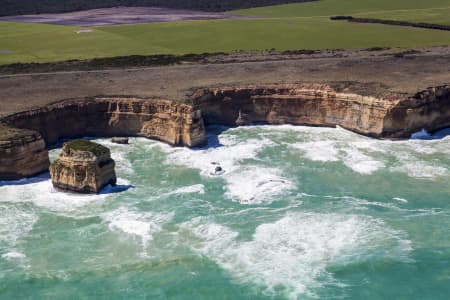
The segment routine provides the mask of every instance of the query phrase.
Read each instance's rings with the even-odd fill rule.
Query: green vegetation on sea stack
[[[265,7],[230,12],[258,18],[157,23],[95,27],[92,32],[76,34],[80,27],[4,22],[0,22],[0,64],[20,62],[48,62],[75,59],[87,59],[97,57],[107,57],[133,55],[205,53],[275,49],[280,50],[388,47],[413,47],[450,45],[450,32],[375,24],[362,24],[332,21],[328,18],[332,15],[342,15],[444,24],[450,24],[450,0],[411,1],[363,0],[323,0],[315,2]]]
[[[79,151],[85,151],[90,152],[98,156],[99,155],[110,153],[108,148],[97,143],[86,140],[78,139],[77,140],[73,140],[65,143],[64,146],[72,150]]]

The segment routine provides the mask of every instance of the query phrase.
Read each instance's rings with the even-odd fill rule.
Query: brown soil
[[[154,7],[117,7],[113,8],[109,8],[80,11],[67,13],[26,15],[0,17],[0,21],[5,21],[54,24],[61,25],[84,26],[99,26],[123,24],[148,23],[151,22],[167,22],[187,20],[227,19],[240,17],[222,13],[206,12],[189,10],[173,9]]]
[[[0,76],[0,115],[5,115],[43,105],[66,98],[100,95],[136,95],[148,97],[159,97],[183,101],[193,88],[230,85],[241,85],[275,83],[289,83],[302,82],[327,83],[341,91],[352,91],[365,95],[381,95],[389,92],[406,93],[411,94],[431,86],[436,86],[450,83],[450,47],[437,47],[410,51],[395,49],[373,49],[362,51],[327,51],[309,55],[254,53],[243,53],[224,56],[209,57],[207,61],[179,65],[141,68],[89,71],[71,71],[50,73],[5,75]]]

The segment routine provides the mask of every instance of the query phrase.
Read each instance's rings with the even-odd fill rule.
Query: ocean
[[[406,141],[375,140],[338,128],[257,125],[248,127],[230,128],[216,126],[208,128],[208,146],[199,149],[177,148],[142,138],[130,138],[130,145],[112,144],[109,139],[94,139],[109,148],[116,163],[118,186],[105,188],[99,195],[79,195],[57,191],[53,188],[48,174],[12,182],[0,182],[0,299],[366,299],[450,299],[450,138],[445,130],[432,136],[423,132]],[[51,160],[56,159],[60,149],[50,151]],[[224,170],[224,174],[214,174],[218,165]]]

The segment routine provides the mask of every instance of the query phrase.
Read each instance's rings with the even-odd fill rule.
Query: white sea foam
[[[202,176],[210,177],[213,170],[217,165],[221,166],[225,172],[220,177],[224,179],[226,183],[226,196],[243,204],[255,204],[272,201],[275,195],[279,195],[292,187],[293,183],[285,177],[281,175],[281,171],[274,168],[265,168],[245,165],[243,162],[248,159],[257,159],[257,154],[265,148],[274,144],[266,138],[258,139],[246,139],[241,141],[237,137],[229,134],[219,136],[219,141],[222,146],[193,150],[185,148],[162,148],[168,153],[167,162],[199,169]],[[233,129],[231,133],[235,132],[238,129]],[[183,187],[181,192],[186,192]]]
[[[331,161],[339,161],[338,154],[338,150],[334,142],[330,141],[317,141],[315,142],[311,142],[295,143],[291,145],[291,146],[304,152],[304,156],[308,159],[315,161],[324,161],[322,162]]]
[[[292,148],[300,150],[306,159],[316,161],[331,162],[342,161],[343,164],[358,173],[365,175],[371,174],[388,166],[389,171],[406,173],[411,177],[430,179],[448,175],[448,169],[444,166],[437,166],[428,162],[427,156],[437,154],[450,154],[450,149],[448,145],[449,136],[441,140],[419,140],[417,139],[399,142],[372,140],[347,131],[343,129],[330,129],[322,130],[321,134],[317,134],[316,128],[310,128],[300,137],[307,142],[297,142],[290,145]],[[388,165],[389,159],[393,159],[396,165]]]
[[[263,293],[275,296],[281,293],[291,299],[296,299],[302,295],[314,296],[314,290],[321,287],[324,283],[324,278],[328,284],[333,282],[332,275],[326,272],[328,266],[346,264],[369,260],[373,256],[383,255],[395,259],[407,259],[411,249],[410,242],[404,239],[404,234],[389,228],[381,221],[370,217],[353,215],[302,213],[292,213],[274,223],[264,224],[257,227],[250,241],[243,241],[238,239],[239,234],[225,226],[209,222],[203,218],[196,218],[191,221],[181,225],[181,229],[192,233],[196,241],[190,241],[193,250],[211,259],[228,271],[237,282],[262,287]]]
[[[68,192],[64,192],[60,190],[55,189],[52,184],[48,174],[44,174],[30,179],[24,179],[0,186],[0,193],[2,196],[0,202],[24,203],[29,202],[39,207],[42,207],[54,212],[66,212],[75,211],[85,206],[93,204],[103,204],[110,193],[123,190],[123,187],[129,185],[129,181],[124,179],[118,178],[117,182],[119,186],[115,187],[108,186],[99,194],[80,194]]]
[[[374,159],[360,151],[358,148],[363,149],[382,152],[383,150],[376,147],[371,143],[365,142],[343,143],[339,143],[332,141],[317,141],[313,142],[296,143],[291,145],[293,148],[301,150],[304,154],[304,157],[310,160],[317,161],[330,162],[341,161],[348,167],[354,171],[361,174],[370,174],[384,167],[384,163]]]
[[[7,249],[8,252],[1,256],[6,259],[19,258],[19,251],[15,249],[18,245],[19,241],[27,235],[32,230],[33,226],[38,219],[38,216],[34,212],[24,209],[16,207],[14,204],[4,204],[0,203],[0,250]]]
[[[294,187],[294,184],[289,180],[283,177],[280,170],[272,168],[251,167],[241,170],[228,174],[224,177],[227,183],[226,191],[225,195],[231,199],[238,201],[242,204],[259,204],[272,201],[274,197],[282,194]]]
[[[405,162],[401,164],[391,168],[391,171],[398,172],[406,173],[408,176],[417,178],[432,179],[439,177],[448,175],[448,169],[444,167],[439,166],[435,166],[427,164],[421,161],[410,162]]]
[[[195,185],[187,186],[179,188],[174,191],[170,192],[167,194],[165,195],[182,194],[189,194],[193,193],[204,194],[205,192],[205,188],[203,184],[197,184]]]
[[[408,200],[403,198],[397,197],[395,197],[392,199],[403,203],[408,203]]]
[[[15,251],[11,251],[2,255],[2,259],[3,258],[7,260],[25,259],[26,257],[26,255],[20,252]]]
[[[106,195],[84,195],[64,192],[54,189],[50,179],[39,182],[33,182],[29,184],[17,185],[7,185],[0,187],[0,192],[2,195],[1,202],[30,202],[37,206],[46,208],[52,211],[72,211],[84,206],[94,203],[100,203],[105,200]]]
[[[110,230],[115,231],[119,231],[140,239],[143,249],[142,255],[147,257],[147,249],[155,234],[162,231],[162,226],[173,218],[173,213],[169,213],[165,214],[161,213],[143,212],[132,210],[126,207],[122,207],[116,210],[102,214],[102,218],[107,222]]]
[[[235,170],[239,167],[239,163],[247,159],[254,159],[259,152],[272,142],[266,139],[261,140],[253,139],[242,141],[236,141],[234,137],[226,135],[218,137],[222,146],[203,149],[199,149],[193,150],[185,148],[171,148],[163,147],[162,149],[168,152],[167,160],[170,163],[187,166],[193,168],[199,169],[203,176],[209,176],[214,167],[213,163],[218,163],[227,172],[231,172]]]
[[[384,167],[384,163],[374,159],[369,156],[364,154],[360,151],[355,148],[350,147],[345,149],[344,150],[346,154],[343,158],[343,161],[346,166],[350,168],[354,171],[361,174],[371,174],[379,169]]]

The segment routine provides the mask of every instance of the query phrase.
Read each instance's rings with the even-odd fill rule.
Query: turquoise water
[[[11,183],[0,183],[0,299],[367,299],[450,299],[450,136],[438,140],[380,141],[360,136],[342,129],[314,128],[286,126],[253,126],[226,130],[219,127],[210,128],[209,147],[204,149],[172,148],[159,142],[131,138],[131,146],[111,144],[107,139],[96,140],[110,148],[116,161],[119,186],[91,196],[62,193],[54,190],[47,175]],[[226,171],[222,176],[212,176],[213,162],[219,163]],[[53,160],[59,153],[57,148],[50,153]]]

